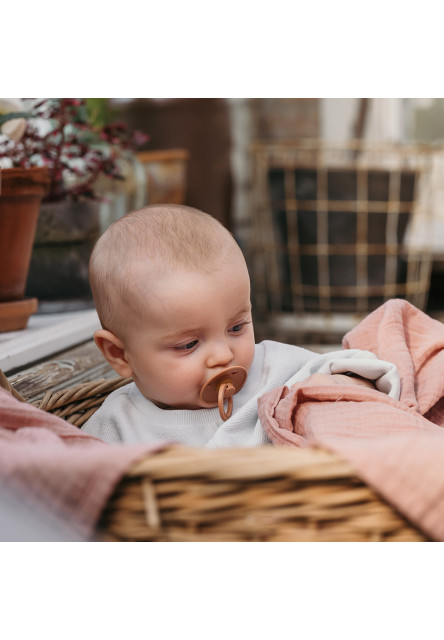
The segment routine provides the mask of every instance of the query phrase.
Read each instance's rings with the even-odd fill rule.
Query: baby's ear
[[[98,329],[93,336],[96,344],[112,368],[122,377],[132,377],[133,373],[131,366],[126,356],[124,345],[120,339],[116,335],[109,331],[104,329]]]

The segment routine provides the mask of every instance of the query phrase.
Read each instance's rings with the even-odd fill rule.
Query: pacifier
[[[203,386],[200,392],[200,398],[207,403],[213,403],[217,402],[221,418],[225,421],[231,417],[233,404],[233,395],[242,388],[247,377],[247,372],[245,368],[240,366],[233,366],[224,369],[209,379]],[[227,410],[225,411],[224,401],[228,400]]]

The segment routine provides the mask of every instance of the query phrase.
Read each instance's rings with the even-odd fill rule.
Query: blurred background
[[[113,108],[120,112],[128,126],[145,131],[150,137],[146,149],[184,148],[188,153],[184,201],[213,215],[232,231],[246,253],[252,275],[258,336],[314,343],[335,341],[363,315],[389,297],[401,295],[427,311],[437,313],[444,309],[442,267],[444,247],[444,217],[439,190],[440,174],[436,176],[441,152],[439,145],[444,136],[444,99],[337,99],[299,99],[138,99],[112,102]],[[306,195],[293,193],[293,203],[288,189],[272,203],[273,178],[281,167],[293,170],[296,183],[307,177],[307,170],[339,164],[352,170],[358,166],[356,156],[348,147],[352,140],[361,142],[366,149],[387,145],[377,157],[361,151],[361,169],[379,171],[392,161],[390,195],[325,194],[324,201],[347,199],[364,201],[381,197],[386,203],[373,219],[392,208],[399,218],[396,242],[403,243],[413,236],[418,243],[415,268],[419,273],[404,273],[408,294],[401,287],[402,271],[412,268],[413,258],[402,253],[406,247],[396,249],[396,275],[391,279],[399,286],[349,308],[354,313],[342,323],[336,324],[342,304],[304,304],[294,298],[304,298],[301,281],[296,282],[297,264],[290,264],[292,250],[295,263],[301,256],[301,246],[304,242],[300,196],[306,200]],[[320,284],[347,284],[352,263],[330,256],[331,273],[321,274],[322,266],[299,265],[298,278],[319,288],[310,292],[318,297]],[[402,183],[409,175],[396,173],[401,167],[421,172],[424,183],[422,196],[417,172],[408,206],[401,213],[398,202],[407,196],[397,193],[393,182],[400,177]],[[358,223],[352,221],[352,210],[341,212],[345,207],[328,207],[330,224],[323,247],[341,243],[342,231],[335,239],[331,230],[342,214],[346,229]],[[320,157],[319,151],[301,157],[300,148],[309,138],[317,148],[331,144],[336,150],[336,158]],[[290,224],[282,221],[299,210],[298,233],[290,234]],[[361,275],[361,292],[346,289],[339,297],[365,296],[365,276]],[[390,239],[380,240],[379,252],[389,253]],[[369,255],[368,272],[375,273],[378,267]],[[318,330],[314,329],[324,305],[324,314]],[[366,228],[367,239],[376,220],[371,220]],[[284,299],[286,289],[293,302],[287,305]],[[380,283],[389,286],[389,275],[385,274]],[[338,186],[342,177],[335,175],[330,179]],[[359,245],[357,233],[347,241]],[[293,316],[291,328],[287,323],[288,310]],[[287,157],[277,157],[283,146]],[[257,167],[261,154],[262,147],[262,170]],[[295,311],[301,312],[295,326]],[[319,200],[310,211],[319,209]],[[418,224],[423,237],[419,241]],[[386,215],[383,226],[390,224]],[[403,214],[411,217],[401,222]],[[311,232],[319,236],[319,228]]]
[[[177,202],[196,207],[214,216],[233,233],[246,255],[252,281],[258,340],[267,337],[305,343],[337,343],[341,336],[364,315],[390,297],[404,297],[437,318],[444,309],[444,212],[441,141],[444,137],[444,98],[279,98],[215,99],[215,98],[87,99],[89,123],[114,152],[119,179],[110,171],[99,172],[88,183],[96,198],[92,212],[90,193],[75,191],[46,195],[41,206],[26,287],[26,297],[39,299],[39,313],[92,307],[87,278],[87,261],[96,238],[111,222],[131,210],[155,202]],[[124,146],[116,133],[108,130],[117,123],[139,137]],[[83,181],[81,164],[68,174],[64,168],[63,179],[74,188]],[[87,149],[78,145],[66,155],[67,163],[86,156]],[[6,152],[0,162],[4,169],[11,167]],[[58,214],[55,200],[64,200],[65,209]],[[45,99],[80,101],[86,99]]]

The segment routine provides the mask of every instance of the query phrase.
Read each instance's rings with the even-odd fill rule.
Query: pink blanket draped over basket
[[[396,401],[375,390],[359,386],[333,386],[311,384],[307,381],[296,383],[291,389],[279,387],[265,394],[259,400],[259,417],[271,440],[276,444],[297,447],[319,446],[329,449],[351,463],[359,476],[431,538],[444,541],[444,413],[444,325],[428,316],[406,301],[390,300],[373,312],[343,338],[343,347],[372,350],[379,358],[397,364],[402,383],[400,400]]]
[[[11,515],[27,505],[20,526],[31,528],[29,532],[15,531],[10,539],[25,535],[26,540],[32,540],[33,527],[40,531],[39,519],[45,519],[45,535],[56,535],[58,539],[81,540],[91,537],[100,515],[113,490],[130,465],[154,448],[146,446],[111,446],[82,432],[62,419],[13,398],[7,391],[0,389],[0,512],[5,517],[5,505],[12,504]],[[0,534],[5,537],[3,521]]]

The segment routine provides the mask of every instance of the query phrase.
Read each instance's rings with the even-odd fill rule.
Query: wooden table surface
[[[77,346],[61,352],[17,373],[7,376],[10,383],[29,402],[41,399],[46,391],[55,391],[67,389],[81,383],[105,378],[110,379],[118,377],[117,373],[110,367],[92,339]]]

